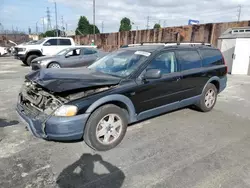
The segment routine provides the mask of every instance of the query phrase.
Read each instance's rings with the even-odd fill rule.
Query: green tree
[[[88,20],[85,16],[81,16],[78,22],[78,26],[75,32],[77,36],[78,35],[84,34],[89,34],[90,32],[90,24]]]
[[[129,18],[124,17],[121,21],[120,24],[119,32],[120,30],[120,32],[123,31],[130,31],[132,27],[131,22]]]
[[[160,29],[161,27],[161,25],[157,23],[154,25],[154,29]]]
[[[94,24],[90,24],[89,27],[89,31],[90,33],[88,34],[94,34],[93,25]],[[95,34],[99,34],[100,32],[99,28],[95,25]]]
[[[48,31],[47,31],[43,34],[47,37],[56,37],[56,30],[50,30]]]

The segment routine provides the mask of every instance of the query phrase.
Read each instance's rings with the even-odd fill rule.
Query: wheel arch
[[[202,92],[202,94],[209,83],[210,83],[214,84],[217,89],[218,93],[220,90],[220,78],[216,76],[212,77],[207,81],[207,82],[203,88]]]
[[[31,51],[29,51],[26,55],[25,60],[26,62],[28,58],[31,54],[32,55],[42,56],[42,52],[38,50],[33,50]]]
[[[136,115],[135,108],[131,100],[127,97],[123,95],[117,94],[112,95],[106,96],[98,100],[91,105],[86,111],[86,113],[91,113],[97,109],[98,108],[104,105],[108,104],[112,104],[116,105],[125,110],[128,112],[128,122],[131,123],[136,121]]]

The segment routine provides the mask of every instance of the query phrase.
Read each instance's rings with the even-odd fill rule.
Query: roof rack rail
[[[171,41],[169,42],[143,42],[134,44],[130,44],[121,46],[121,48],[130,47],[140,46],[147,45],[157,45],[168,46],[183,45],[190,45],[192,46],[199,45],[212,46],[212,44],[203,42],[175,42]]]

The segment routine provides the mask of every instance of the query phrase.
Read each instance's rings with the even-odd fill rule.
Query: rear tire
[[[200,111],[204,112],[208,112],[212,110],[215,105],[217,100],[217,96],[218,92],[217,89],[214,84],[209,83],[204,90],[204,92],[203,92],[200,100],[198,105],[196,105]]]
[[[30,66],[32,61],[33,60],[39,56],[35,55],[30,55],[27,59],[26,63],[27,63],[28,66]]]
[[[106,151],[111,149],[115,147],[121,142],[125,135],[127,128],[128,121],[125,113],[122,109],[117,106],[112,104],[110,104],[102,106],[93,112],[87,122],[86,125],[84,133],[84,140],[88,146],[89,146],[95,150],[102,151]]]
[[[58,63],[54,62],[53,62],[49,64],[48,67],[49,68],[61,68],[61,67]]]

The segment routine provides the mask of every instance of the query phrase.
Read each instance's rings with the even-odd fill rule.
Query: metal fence
[[[168,42],[172,41],[173,42],[177,41],[177,33],[179,33],[179,41],[192,42],[203,42],[210,43],[216,46],[218,37],[229,28],[236,27],[245,27],[250,26],[250,21],[243,21],[241,22],[214,23],[195,25],[184,26],[174,27],[170,27],[158,29],[132,31],[122,32],[103,34],[97,34],[95,37],[95,44],[106,51],[112,51],[118,48],[123,45],[145,42],[164,42],[168,41]],[[76,43],[81,44],[91,44],[91,42],[94,38],[94,35],[88,35],[80,36],[78,35],[73,37]]]

